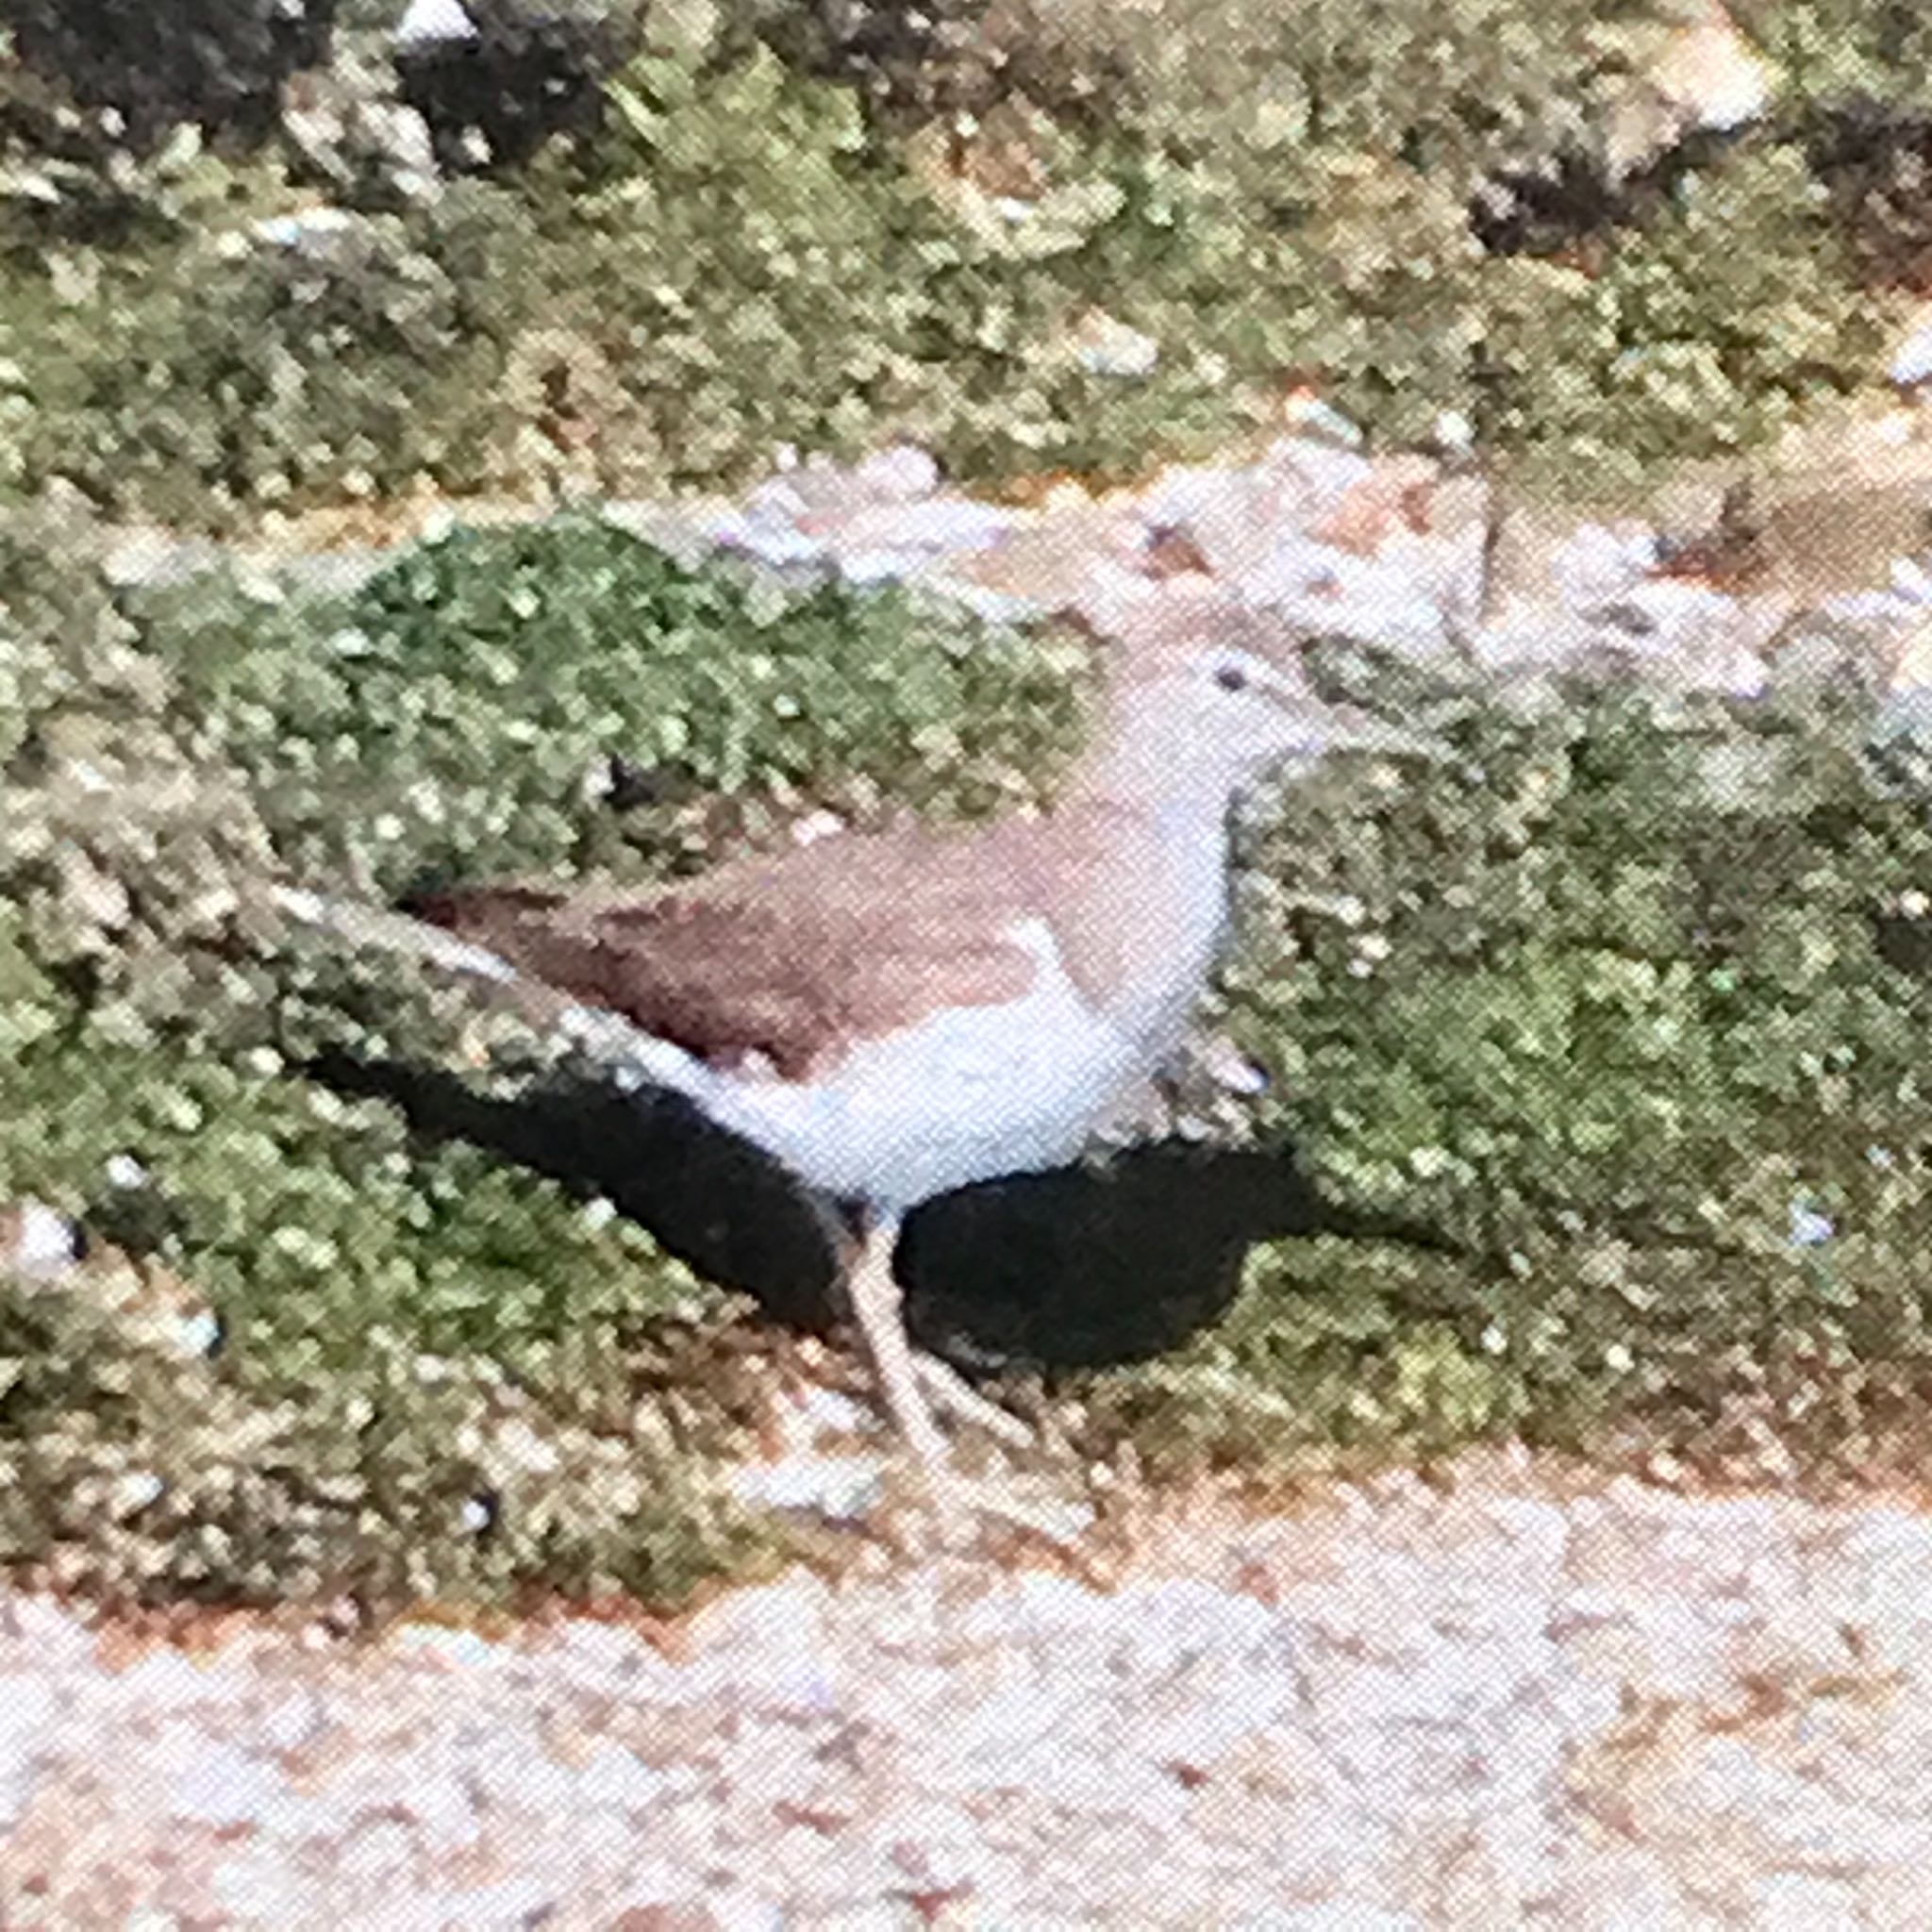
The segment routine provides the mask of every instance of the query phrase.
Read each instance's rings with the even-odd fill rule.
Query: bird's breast
[[[1033,984],[1022,998],[996,1004],[942,1008],[906,1026],[857,1043],[821,1079],[724,1084],[715,1116],[764,1146],[819,1190],[898,1209],[977,1180],[1056,1166],[1074,1158],[1126,1084],[1143,1070],[1141,1050],[1071,978],[1045,923],[1029,920],[1011,934],[1039,962]]]

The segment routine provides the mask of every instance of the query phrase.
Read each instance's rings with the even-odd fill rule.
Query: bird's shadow
[[[907,1218],[898,1256],[909,1329],[920,1343],[968,1364],[1026,1362],[1051,1369],[1098,1367],[1160,1355],[1217,1318],[1236,1296],[1246,1249],[1257,1241],[1322,1233],[1439,1245],[1427,1231],[1362,1215],[1324,1200],[1287,1156],[1168,1141],[1124,1150],[1110,1160],[982,1183],[927,1202]],[[817,1329],[836,1319],[834,1263],[823,1217],[785,1169],[673,1093],[630,1094],[574,1080],[507,1100],[486,1097],[442,1071],[327,1053],[310,1066],[311,1075],[340,1091],[389,1101],[425,1142],[467,1141],[589,1197],[601,1195],[707,1279],[751,1295],[774,1321]]]

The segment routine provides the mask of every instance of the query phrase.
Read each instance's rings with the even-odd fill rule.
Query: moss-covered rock
[[[788,590],[725,562],[691,571],[604,520],[588,514],[501,532],[459,531],[412,549],[345,600],[276,602],[209,577],[145,600],[142,615],[175,680],[175,725],[196,753],[243,770],[282,858],[305,875],[392,896],[434,874],[612,870],[635,874],[690,869],[741,837],[771,839],[784,816],[826,808],[863,818],[883,806],[979,813],[1038,794],[1052,771],[1037,762],[1075,737],[1084,648],[937,612],[903,591]]]
[[[455,487],[482,487],[507,466],[508,427],[494,406],[508,334],[499,294],[477,283],[462,291],[438,258],[446,245],[477,270],[459,205],[420,218],[412,233],[394,216],[287,217],[281,233],[237,224],[150,256],[91,253],[66,294],[25,287],[0,330],[11,352],[34,364],[32,408],[20,413],[14,465],[23,483],[59,476],[122,514],[189,525],[258,516],[277,503],[401,491],[427,473]],[[86,346],[56,365],[50,356],[60,337]]]
[[[10,399],[0,486],[25,492],[65,475],[112,509],[219,526],[285,507],[431,485],[449,491],[731,483],[767,466],[774,444],[848,452],[899,434],[926,441],[958,475],[996,482],[1059,468],[1114,476],[1208,448],[1272,418],[1286,380],[1305,375],[1385,436],[1426,435],[1441,409],[1463,410],[1495,448],[1594,467],[1745,446],[1775,432],[1807,396],[1875,375],[1874,318],[1857,283],[1913,254],[1907,161],[1846,161],[1818,131],[1826,95],[1663,176],[1574,260],[1489,253],[1472,210],[1495,173],[1581,151],[1625,59],[1618,37],[1659,9],[1527,8],[1518,0],[1389,4],[1367,37],[1357,8],[992,8],[973,49],[939,16],[912,34],[922,78],[904,98],[821,43],[865,42],[874,10],[798,38],[801,18],[732,8],[716,31],[667,14],[602,90],[608,112],[519,169],[368,203],[384,214],[313,208],[271,158],[233,165],[190,155],[93,169],[33,154],[0,185],[23,275],[0,315],[0,375]],[[1084,366],[1069,338],[1098,308],[1159,345],[1152,369],[1129,377]]]
[[[1891,4],[1891,0],[1735,0],[1730,9],[1737,21],[1776,62],[1792,100],[1801,105],[1840,104],[1858,98],[1903,108],[1932,107],[1932,25],[1916,9]]]
[[[111,1598],[485,1600],[521,1584],[673,1599],[723,1563],[755,1556],[761,1540],[708,1479],[711,1459],[744,1439],[729,1379],[690,1345],[722,1320],[713,1304],[637,1229],[589,1214],[554,1188],[460,1150],[421,1150],[386,1108],[349,1104],[280,1070],[269,1052],[225,1063],[204,1051],[107,1045],[70,1007],[62,1028],[14,1058],[1,1075],[0,1193],[57,1202],[122,1242],[51,1283],[0,1282],[0,1560]]]
[[[1489,264],[1484,280],[1486,325],[1477,358],[1483,373],[1476,414],[1487,429],[1558,476],[1588,464],[1601,478],[1634,482],[1678,457],[1707,457],[1763,446],[1812,402],[1857,386],[1879,362],[1883,311],[1858,291],[1844,239],[1827,218],[1801,157],[1787,147],[1746,148],[1710,168],[1686,175],[1639,232],[1615,239],[1597,273],[1517,257]]]

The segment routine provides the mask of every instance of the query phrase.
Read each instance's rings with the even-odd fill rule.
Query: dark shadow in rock
[[[8,0],[0,19],[10,38],[9,60],[53,83],[84,110],[114,109],[122,118],[121,141],[137,153],[152,152],[179,124],[194,123],[224,146],[249,149],[272,138],[278,121],[282,85],[294,74],[328,60],[338,0],[170,0],[166,6],[136,7],[124,0]],[[0,115],[11,124],[43,122],[60,147],[70,146],[78,132],[73,120],[37,101],[30,91],[10,87]]]
[[[1932,117],[1922,109],[1864,95],[1813,105],[1802,117],[1801,140],[1814,174],[1824,188],[1835,229],[1850,248],[1860,280],[1868,287],[1900,288],[1922,293],[1932,285],[1932,219],[1923,183],[1932,160]]]
[[[1051,1368],[1096,1367],[1161,1354],[1219,1317],[1237,1293],[1246,1249],[1257,1241],[1322,1234],[1442,1246],[1427,1230],[1364,1216],[1325,1201],[1286,1157],[1169,1142],[1126,1150],[1107,1163],[992,1180],[926,1203],[907,1219],[900,1259],[914,1338],[967,1366],[1026,1362]],[[325,1085],[398,1106],[417,1134],[433,1144],[459,1139],[543,1174],[585,1197],[602,1195],[708,1280],[751,1295],[774,1320],[821,1329],[831,1320],[832,1261],[819,1215],[785,1170],[673,1095],[630,1096],[577,1082],[503,1102],[478,1094],[449,1074],[334,1055],[309,1069]]]
[[[605,118],[604,82],[623,66],[639,45],[636,20],[631,10],[547,0],[467,0],[472,33],[457,38],[427,37],[393,47],[400,98],[425,119],[439,167],[446,174],[503,172],[522,167],[555,135],[595,136]],[[481,137],[481,152],[473,150],[472,135]]]
[[[1486,254],[1580,259],[1596,273],[1620,231],[1640,230],[1667,211],[1688,179],[1718,163],[1744,139],[1748,130],[1730,128],[1690,129],[1641,168],[1615,179],[1599,156],[1568,147],[1522,165],[1500,169],[1481,181],[1466,210],[1471,232]]]

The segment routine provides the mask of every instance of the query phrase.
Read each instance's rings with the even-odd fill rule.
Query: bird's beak
[[[1326,708],[1329,720],[1324,741],[1327,749],[1356,749],[1445,761],[1459,756],[1452,745],[1441,738],[1404,728],[1354,707],[1337,705]]]
[[[1258,684],[1298,727],[1300,740],[1292,753],[1314,758],[1331,751],[1350,749],[1446,760],[1457,754],[1444,741],[1393,724],[1357,707],[1321,700],[1309,689],[1298,671],[1291,675],[1269,666],[1257,673]]]

